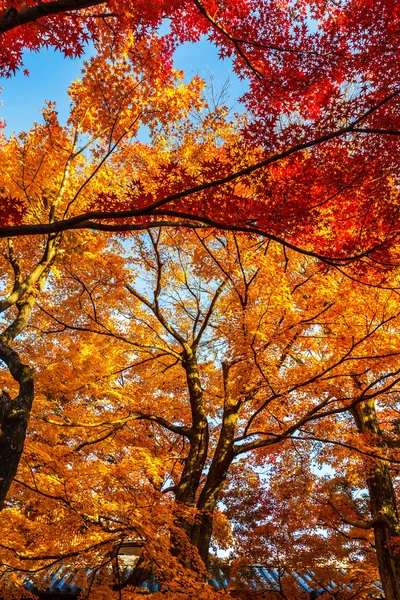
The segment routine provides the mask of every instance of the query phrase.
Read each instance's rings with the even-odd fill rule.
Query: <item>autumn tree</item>
[[[170,73],[174,48],[183,43],[195,42],[205,35],[223,56],[232,59],[235,73],[249,82],[249,92],[242,98],[249,117],[242,129],[242,148],[240,152],[202,165],[201,175],[194,178],[183,177],[186,165],[169,160],[180,173],[179,182],[150,193],[140,186],[129,200],[123,194],[116,210],[101,202],[94,203],[90,210],[80,210],[77,204],[69,219],[61,219],[55,224],[39,224],[2,230],[2,236],[47,233],[73,228],[117,229],[115,218],[131,220],[120,223],[119,227],[135,229],[138,217],[145,216],[150,224],[163,215],[178,221],[201,220],[217,226],[244,229],[319,254],[337,264],[345,265],[348,258],[371,259],[374,267],[378,261],[391,264],[397,260],[397,187],[398,167],[396,145],[398,131],[398,8],[394,0],[379,2],[270,2],[226,3],[218,7],[212,2],[118,3],[55,1],[29,5],[6,4],[2,22],[3,66],[12,70],[20,63],[22,47],[39,48],[43,43],[63,49],[68,54],[81,54],[83,42],[92,37],[99,48],[107,47],[112,53],[126,44],[128,30],[133,54],[146,44],[149,58],[162,78]],[[222,204],[226,209],[222,215],[218,209]]]
[[[400,525],[398,511],[398,448],[397,429],[398,403],[396,387],[387,393],[383,390],[377,397],[364,400],[364,393],[376,384],[369,367],[360,362],[348,379],[341,382],[341,392],[345,387],[360,400],[351,409],[346,419],[329,419],[306,437],[297,435],[291,437],[291,447],[274,467],[269,488],[259,486],[242,496],[233,490],[227,493],[225,500],[234,519],[243,544],[242,548],[248,559],[257,562],[270,561],[275,551],[282,564],[293,565],[292,551],[303,554],[303,564],[313,571],[321,544],[326,558],[333,552],[333,560],[352,572],[352,594],[358,585],[360,594],[365,594],[366,569],[370,569],[372,552],[376,551],[381,581],[386,598],[397,598],[399,577],[398,543]],[[326,532],[323,538],[319,535],[310,538],[309,531],[299,534],[302,529],[298,522],[305,522],[313,514],[315,526]],[[377,304],[376,295],[369,295],[369,300],[363,311],[366,321],[372,314],[376,316]],[[383,367],[380,374],[381,385],[387,378],[398,377],[398,362],[394,361],[388,371]],[[238,520],[237,516],[244,505],[249,506],[250,522]],[[386,336],[396,335],[396,329],[387,324]],[[348,547],[344,555],[340,550],[339,539]],[[282,505],[273,498],[283,496],[285,501]],[[386,313],[390,300],[390,294],[383,307]],[[394,348],[390,341],[387,350],[390,356]],[[316,474],[316,465],[327,473]],[[300,509],[309,517],[299,517]],[[286,535],[292,540],[288,549]],[[273,526],[277,521],[281,524],[279,528]]]
[[[43,113],[44,123],[35,125],[30,132],[8,140],[3,136],[1,140],[1,171],[2,179],[0,219],[2,223],[19,220],[22,213],[33,225],[43,223],[52,226],[78,207],[89,207],[99,196],[103,197],[117,187],[124,187],[123,175],[118,162],[125,162],[125,173],[131,169],[127,163],[135,150],[136,138],[141,127],[147,127],[152,134],[161,129],[166,136],[169,130],[192,109],[203,105],[199,95],[202,85],[196,78],[188,86],[181,83],[179,73],[171,72],[169,78],[155,81],[155,73],[147,58],[147,48],[142,48],[143,53],[107,62],[97,57],[87,66],[82,80],[74,83],[70,91],[73,105],[68,125],[64,128],[59,124],[54,106],[48,104]],[[29,365],[30,357],[26,359],[19,352],[16,340],[26,329],[38,298],[51,272],[57,277],[57,262],[61,256],[72,256],[91,237],[83,236],[79,241],[73,236],[58,232],[32,238],[25,238],[15,242],[10,238],[4,241],[2,249],[3,273],[1,310],[3,314],[0,355],[16,385],[8,382],[1,397],[0,421],[2,434],[0,440],[0,505],[2,506],[15,473],[22,450],[34,394],[33,371]],[[170,122],[163,127],[162,123],[164,118]]]
[[[393,451],[374,415],[374,399],[397,389],[396,349],[387,352],[385,330],[395,339],[397,313],[384,288],[396,286],[398,251],[398,11],[397,2],[226,3],[217,7],[210,2],[124,4],[107,2],[100,6],[56,1],[30,5],[6,4],[0,24],[3,73],[10,73],[21,63],[21,48],[52,44],[70,54],[81,54],[83,42],[91,37],[102,50],[87,69],[83,82],[72,87],[73,109],[68,127],[60,127],[52,106],[46,110],[45,123],[23,138],[2,141],[2,237],[23,239],[4,246],[8,319],[4,323],[1,356],[17,383],[5,383],[1,403],[4,497],[19,459],[33,395],[32,370],[35,347],[26,329],[28,324],[47,332],[59,327],[66,340],[102,336],[117,348],[135,347],[141,362],[146,345],[146,389],[139,364],[123,378],[130,391],[139,381],[148,404],[144,409],[120,399],[121,412],[96,422],[90,410],[82,416],[82,405],[94,399],[78,396],[51,405],[60,395],[58,376],[41,397],[49,416],[48,430],[31,431],[36,443],[58,445],[61,455],[69,450],[49,433],[67,418],[80,452],[102,437],[116,444],[126,433],[129,448],[131,412],[135,435],[150,424],[163,432],[166,458],[180,439],[185,462],[176,459],[172,475],[161,463],[156,473],[165,482],[154,501],[170,503],[159,522],[165,522],[162,541],[171,540],[170,573],[198,565],[196,552],[181,560],[188,539],[206,564],[218,503],[232,467],[241,455],[263,456],[264,448],[277,448],[296,435],[327,437],[320,423],[337,424],[332,414],[351,414],[362,440],[375,435],[374,462],[366,466],[372,513],[369,525],[375,530],[382,581],[396,579],[396,532],[398,527],[393,483],[385,454]],[[100,251],[108,252],[108,239],[66,230],[87,229],[119,232],[157,227],[162,224],[203,229],[199,225],[246,233],[274,255],[270,275],[258,253],[256,263],[227,236],[226,247],[201,235],[198,250],[206,283],[175,283],[174,244],[155,237],[131,246],[153,275],[153,287],[146,288],[115,255],[107,267],[114,275],[99,282],[92,270]],[[203,34],[234,62],[235,72],[249,81],[249,92],[243,99],[248,113],[232,128],[221,108],[195,126],[187,110],[201,105],[199,81],[175,88],[171,54],[178,44],[199,39]],[[77,464],[70,459],[53,464],[42,446],[21,486],[21,498],[5,514],[22,507],[29,489],[33,506],[41,484],[57,487],[52,501],[88,528],[109,529],[85,547],[83,539],[67,553],[52,549],[52,560],[82,555],[83,549],[98,556],[131,526],[124,524],[118,532],[109,528],[109,514],[123,509],[109,506],[99,518],[88,497],[78,508],[60,485]],[[52,269],[49,285],[68,314],[47,303],[31,322],[32,311]],[[264,292],[272,278],[290,318],[279,305],[267,325],[260,314],[275,305]],[[171,373],[177,376],[169,395],[178,403],[155,413],[150,405],[169,386]],[[354,284],[358,281],[382,287],[373,301],[381,308],[371,315],[366,293]],[[164,374],[153,374],[154,344],[151,335],[160,338]],[[101,402],[96,411],[106,413],[111,380],[97,374],[108,390],[94,390]],[[211,359],[201,345],[218,338],[224,348]],[[153,133],[150,143],[131,143],[143,125]],[[125,453],[114,458],[95,457],[107,476],[110,463],[126,460]],[[6,548],[11,566],[28,557],[11,545]],[[115,349],[117,368],[106,373],[125,372],[125,351]],[[153,449],[138,435],[137,447],[153,462]],[[205,390],[211,388],[215,413],[208,413]],[[155,479],[142,465],[136,480]],[[90,422],[97,437],[78,436]],[[169,20],[169,32],[156,34],[165,17]],[[377,484],[384,484],[386,507],[377,493]],[[395,567],[385,576],[386,551]],[[34,512],[25,508],[22,516],[25,528]],[[85,273],[76,273],[75,263],[85,259]],[[144,322],[150,323],[148,336],[138,333]],[[92,457],[88,454],[79,466],[85,472]],[[336,276],[325,273],[327,265],[337,267]],[[142,536],[160,540],[151,528]],[[255,317],[247,317],[250,295]],[[282,287],[292,275],[289,296]],[[382,525],[381,511],[393,515]],[[284,265],[298,261],[295,271]],[[72,299],[64,298],[69,284]],[[329,279],[328,290],[319,281]],[[149,511],[143,523],[152,523]],[[94,150],[89,157],[87,140]]]
[[[317,441],[378,462],[388,457],[366,437],[354,437],[351,414],[379,397],[390,399],[398,384],[397,362],[399,351],[396,335],[398,308],[392,291],[356,287],[348,278],[330,273],[324,265],[253,237],[211,236],[200,230],[191,234],[152,231],[133,240],[111,245],[89,263],[66,261],[43,300],[29,348],[34,348],[40,333],[49,349],[40,372],[40,399],[22,469],[3,520],[15,506],[22,506],[12,525],[24,527],[29,520],[33,546],[38,527],[52,529],[58,505],[77,531],[79,522],[85,525],[79,544],[98,539],[105,545],[135,534],[148,542],[140,566],[159,564],[161,547],[166,571],[155,567],[160,579],[166,581],[173,571],[183,577],[183,568],[200,572],[198,559],[207,565],[213,529],[218,543],[225,542],[229,526],[219,504],[235,481],[249,477],[249,468],[281,469],[283,479],[290,445],[311,445]],[[63,553],[52,536],[52,558],[72,565],[79,546],[76,540],[69,544],[63,535]],[[341,568],[332,560],[324,565],[323,544],[314,543],[308,557],[327,577]],[[375,561],[369,553],[366,557],[369,571],[361,590],[370,589]],[[48,500],[53,508],[43,520],[36,503]],[[368,372],[368,380],[359,391],[354,385],[354,377]],[[42,553],[30,551],[28,560],[44,560]],[[371,493],[371,523],[376,519]],[[139,582],[134,574],[124,584]],[[298,524],[288,521],[294,535]],[[336,453],[337,466],[340,470],[341,455]],[[148,471],[141,472],[144,456]],[[18,552],[22,562],[29,554]],[[280,485],[277,477],[278,513]],[[346,556],[346,546],[337,551]],[[29,497],[29,511],[24,507]]]

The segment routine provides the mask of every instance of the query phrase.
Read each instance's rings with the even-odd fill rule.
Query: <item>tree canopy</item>
[[[249,598],[253,592],[252,564],[275,568],[276,582],[257,591],[261,598],[312,598],[299,584],[299,575],[312,572],[320,598],[367,599],[381,586],[387,600],[400,600],[400,524],[397,506],[399,452],[400,314],[398,305],[399,201],[397,140],[399,135],[399,4],[393,0],[369,1],[129,2],[56,0],[48,2],[5,3],[0,21],[0,72],[6,77],[22,66],[22,50],[51,46],[78,57],[89,39],[96,50],[70,88],[71,109],[67,124],[59,123],[55,104],[46,103],[40,122],[27,132],[0,139],[0,254],[2,262],[0,356],[0,480],[1,528],[0,591],[6,599],[24,597],[26,582],[45,589],[50,575],[62,568],[90,598],[140,598],[140,584],[151,579],[159,583],[154,598]],[[173,69],[174,49],[204,36],[232,61],[235,72],[250,85],[236,114],[209,92],[206,82]],[[139,545],[139,556],[131,569],[120,569],[119,550],[128,540]],[[227,576],[230,583],[222,592],[209,582]]]
[[[57,223],[28,223],[26,210],[21,211],[18,229],[2,229],[5,236],[32,233],[49,233],[75,227],[109,229],[117,227],[137,228],[139,223],[150,224],[161,217],[249,229],[339,261],[367,254],[386,261],[397,239],[395,219],[397,164],[395,148],[398,132],[398,83],[395,75],[398,58],[397,32],[399,16],[397,2],[261,2],[202,4],[196,1],[181,3],[95,4],[94,9],[63,1],[6,8],[4,18],[8,24],[2,35],[4,70],[19,66],[21,49],[52,45],[72,55],[82,53],[82,41],[92,38],[104,61],[111,61],[121,50],[130,57],[145,56],[147,76],[161,86],[170,80],[174,47],[185,42],[194,42],[204,35],[218,48],[221,56],[231,58],[237,75],[248,80],[249,88],[243,99],[249,118],[241,127],[241,151],[221,150],[219,160],[201,161],[197,172],[188,174],[183,163],[176,164],[173,157],[165,157],[164,168],[176,171],[173,184],[151,191],[134,189],[127,204],[125,195],[117,207],[110,196],[97,199],[90,208],[77,206],[67,215],[58,215]],[[345,222],[332,218],[340,209],[346,216]],[[159,26],[168,21],[167,34]],[[226,209],[221,216],[218,209],[222,204]]]

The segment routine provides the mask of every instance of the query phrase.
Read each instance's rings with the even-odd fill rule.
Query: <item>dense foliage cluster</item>
[[[347,600],[374,597],[381,586],[386,600],[400,600],[400,523],[398,509],[400,446],[399,174],[400,97],[399,66],[400,5],[396,0],[247,0],[205,1],[51,0],[47,2],[5,0],[0,21],[0,73],[6,77],[22,66],[22,50],[51,46],[78,57],[89,39],[96,51],[70,89],[71,109],[67,124],[60,124],[54,104],[46,104],[42,121],[18,136],[0,136],[0,258],[1,262],[0,403],[0,592],[6,600],[24,597],[26,583],[46,590],[50,573],[67,571],[86,598],[127,600],[142,597],[139,585],[151,579],[159,584],[153,598],[251,598],[255,591],[251,565],[260,564],[277,574],[274,583],[257,584],[257,598],[295,600],[309,597],[297,575],[312,572],[314,596]],[[215,45],[249,87],[236,114],[212,96],[199,76],[189,80],[172,65],[176,47],[204,38]],[[126,542],[136,542],[141,551],[131,569],[121,569],[119,551]],[[223,592],[209,583],[211,579],[230,581]]]

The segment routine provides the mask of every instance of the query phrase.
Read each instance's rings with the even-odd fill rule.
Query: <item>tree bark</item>
[[[190,514],[190,510],[195,511],[196,495],[198,491],[204,467],[207,459],[209,440],[209,431],[207,418],[204,406],[204,401],[197,362],[196,353],[186,346],[184,353],[183,367],[185,370],[190,401],[192,418],[191,433],[189,439],[190,447],[179,482],[175,488],[175,497],[178,507],[184,508],[183,516],[177,510],[177,523],[180,529],[186,534],[188,541],[192,542],[192,531],[195,520],[194,514]],[[179,539],[172,536],[171,540],[176,554],[188,568],[195,568],[188,560]],[[185,514],[187,508],[189,513]]]
[[[0,359],[6,363],[11,374],[19,385],[19,393],[13,400],[4,390],[0,395],[0,511],[3,507],[8,491],[15,476],[23,450],[27,428],[34,396],[34,374],[33,369],[22,363],[17,352],[4,343],[0,341]]]
[[[32,368],[22,363],[21,359],[17,351],[11,347],[12,342],[26,327],[37,299],[43,288],[57,253],[61,238],[48,239],[42,258],[36,266],[23,281],[21,274],[22,270],[10,239],[9,242],[9,262],[14,272],[14,285],[12,293],[6,298],[0,302],[0,313],[15,305],[18,314],[0,335],[0,360],[6,364],[11,375],[19,386],[19,393],[13,400],[4,390],[0,394],[0,510],[2,509],[9,489],[17,471],[18,465],[23,451],[26,433],[34,397],[34,372]]]
[[[27,6],[23,9],[18,11],[14,8],[6,10],[0,17],[0,34],[24,25],[36,22],[39,19],[67,12],[77,11],[101,4],[106,4],[106,0],[54,0],[56,1],[31,6]]]
[[[207,477],[197,502],[197,507],[199,514],[196,518],[191,531],[191,542],[198,550],[200,556],[207,567],[209,550],[213,527],[213,514],[217,504],[220,493],[224,484],[231,464],[234,458],[234,442],[237,423],[241,404],[240,400],[234,399],[229,396],[227,385],[229,370],[229,365],[225,362],[222,366],[224,383],[225,397],[221,428],[217,444]]]
[[[400,525],[396,497],[389,468],[386,461],[375,459],[374,463],[368,465],[368,473],[366,479],[369,492],[371,516],[374,523],[374,533],[376,550],[381,581],[386,600],[400,600],[400,554],[398,545],[394,541],[400,534]],[[380,448],[385,449],[385,444],[376,413],[374,400],[368,400],[357,405],[353,410],[353,414],[359,433],[369,432],[375,437]]]
[[[209,438],[208,422],[204,406],[203,391],[201,386],[196,356],[194,352],[187,350],[186,355],[183,362],[183,366],[185,370],[190,400],[192,417],[192,424],[190,440],[190,447],[188,455],[186,459],[183,471],[175,493],[177,502],[188,504],[194,504],[202,473],[207,457]]]

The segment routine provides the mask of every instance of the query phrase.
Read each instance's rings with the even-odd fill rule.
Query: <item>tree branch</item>
[[[114,425],[120,427],[131,421],[138,420],[146,420],[155,422],[172,432],[189,438],[191,437],[191,428],[182,425],[176,425],[172,423],[160,416],[139,412],[137,412],[124,418],[110,421],[102,421],[93,423],[87,422],[78,422],[67,419],[63,422],[55,421],[46,417],[41,417],[41,420],[53,425],[64,427],[87,428],[93,428],[105,426],[112,426]]]
[[[12,7],[7,9],[0,18],[0,34],[11,30],[26,24],[33,23],[38,20],[53,15],[73,11],[77,11],[102,4],[106,4],[106,0],[56,0],[49,2],[41,2],[34,6],[30,6],[18,11]]]
[[[0,228],[0,237],[12,237],[26,235],[34,235],[58,232],[73,229],[126,230],[126,228],[94,223],[93,221],[107,219],[125,219],[155,214],[155,210],[175,201],[231,182],[257,171],[292,155],[351,133],[357,133],[357,126],[371,115],[400,94],[400,89],[397,89],[366,111],[359,117],[353,120],[349,125],[307,141],[302,142],[282,151],[276,153],[261,161],[239,170],[219,179],[215,179],[164,197],[143,208],[121,211],[91,211],[52,223],[45,224],[8,226]],[[75,5],[71,0],[57,0],[56,2],[42,3],[32,8],[24,9],[26,11],[34,11],[47,6],[60,7],[63,3]],[[339,261],[346,262],[346,258],[338,257]],[[76,9],[81,8],[78,0],[73,0],[78,5]],[[197,217],[199,221],[207,222],[207,220]],[[261,232],[255,228],[255,233]],[[329,260],[336,260],[332,256]],[[215,222],[214,226],[219,226]]]

